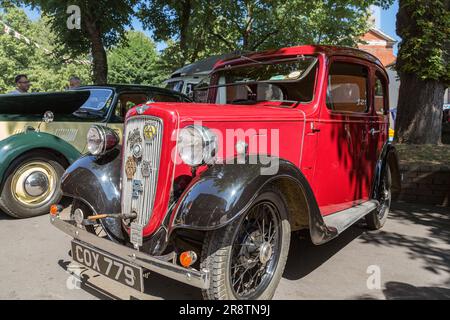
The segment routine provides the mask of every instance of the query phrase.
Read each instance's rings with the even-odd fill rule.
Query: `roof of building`
[[[379,29],[375,28],[371,28],[369,31],[369,32],[371,31],[377,35],[378,36],[389,42],[395,43],[398,41],[393,38]]]

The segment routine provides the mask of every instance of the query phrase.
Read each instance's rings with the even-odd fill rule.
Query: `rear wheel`
[[[391,204],[392,195],[391,186],[392,182],[391,173],[389,166],[387,166],[382,180],[381,190],[380,190],[378,199],[379,203],[378,207],[372,212],[365,217],[366,223],[368,228],[372,230],[377,230],[383,227],[387,220]]]
[[[23,155],[16,159],[11,165],[9,170],[1,193],[0,202],[0,208],[9,215],[16,218],[28,218],[48,213],[51,205],[60,201],[62,196],[60,188],[60,181],[64,171],[64,167],[51,154],[43,152],[34,151]]]
[[[239,300],[258,299],[271,299],[274,294],[283,273],[288,254],[290,239],[290,225],[287,219],[287,208],[282,196],[277,189],[269,189],[262,192],[253,202],[249,209],[234,222],[218,230],[207,233],[203,245],[201,267],[209,270],[211,277],[210,287],[202,292],[205,299],[235,299]]]

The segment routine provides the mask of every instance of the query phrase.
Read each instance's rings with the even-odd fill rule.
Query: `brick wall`
[[[401,172],[403,176],[402,185],[402,190],[399,199],[404,201],[431,204],[450,207],[450,166],[428,166],[406,165],[401,165]]]

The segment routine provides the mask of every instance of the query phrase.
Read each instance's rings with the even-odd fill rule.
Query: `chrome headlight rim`
[[[214,163],[218,147],[216,134],[210,129],[204,126],[198,125],[189,125],[181,129],[179,136],[178,145],[178,153],[183,162],[192,167],[197,167],[205,164],[209,165]],[[191,150],[194,148],[186,149],[182,147],[182,142],[180,142],[180,138],[184,132],[189,130],[194,130],[202,139],[201,151],[198,153],[202,156],[195,161],[194,160],[194,157],[182,153],[187,150]],[[192,162],[189,159],[193,160]]]
[[[107,153],[116,146],[118,145],[120,139],[117,133],[113,130],[105,126],[101,125],[92,125],[87,134],[87,148],[90,153],[95,156],[101,156]],[[93,131],[96,131],[99,137],[99,142],[95,145],[90,136]]]

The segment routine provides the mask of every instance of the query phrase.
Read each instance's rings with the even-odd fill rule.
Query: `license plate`
[[[142,268],[133,265],[113,256],[101,252],[90,247],[84,245],[76,241],[72,241],[72,259],[77,262],[107,277],[139,291],[143,292],[143,273]]]

